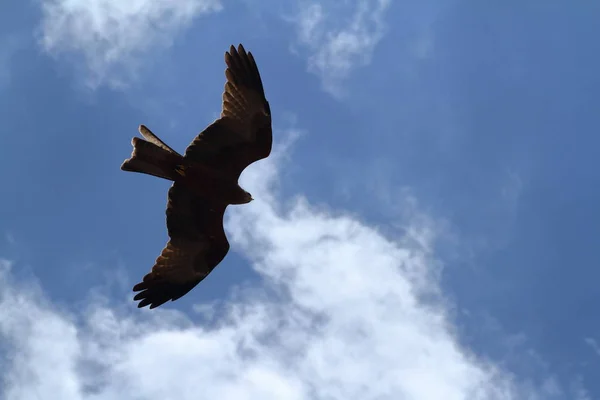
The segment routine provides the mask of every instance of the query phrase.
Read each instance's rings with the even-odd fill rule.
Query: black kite
[[[187,148],[183,156],[169,147],[143,125],[138,128],[144,139],[136,137],[132,139],[133,153],[121,166],[121,170],[143,173],[174,181],[168,193],[166,220],[169,240],[150,272],[133,289],[139,307],[149,306],[155,308],[170,300],[178,299],[187,293],[206,277],[225,257],[230,247],[223,226],[224,211],[229,204],[244,204],[252,201],[252,196],[238,185],[239,176],[249,164],[269,156],[272,145],[271,115],[259,72],[253,56],[240,45],[237,50],[232,46],[225,54],[226,70],[226,80],[222,101],[222,111],[220,117],[199,134]]]

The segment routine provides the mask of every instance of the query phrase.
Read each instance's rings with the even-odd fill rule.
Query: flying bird
[[[223,226],[224,213],[227,206],[245,204],[253,200],[252,195],[238,185],[239,176],[249,164],[269,156],[272,146],[272,128],[270,107],[266,99],[262,82],[254,57],[239,44],[237,51],[233,45],[225,55],[226,81],[222,98],[222,109],[220,117],[202,131],[187,148],[183,156],[168,146],[144,125],[138,127],[143,139],[135,136],[132,140],[133,151],[130,158],[123,162],[121,170],[142,173],[173,181],[168,193],[166,213],[166,222],[169,239],[150,272],[144,276],[142,281],[133,287],[135,301],[139,301],[138,308],[149,306],[151,310],[170,300],[177,300],[186,294],[200,282],[224,259],[230,248]]]

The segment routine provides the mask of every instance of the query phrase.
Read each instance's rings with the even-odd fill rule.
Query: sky
[[[600,329],[597,246],[600,238],[600,173],[598,163],[600,113],[600,6],[593,2],[390,0],[261,0],[35,0],[4,0],[0,6],[0,344],[0,400],[51,399],[78,400],[132,399],[315,400],[600,400]],[[228,207],[224,224],[232,248],[223,262],[186,297],[153,310],[136,308],[131,287],[147,273],[167,240],[164,212],[169,181],[121,171],[139,124],[145,124],[178,152],[219,115],[224,81],[224,51],[240,42],[255,56],[273,115],[273,154],[245,170],[239,183],[256,199],[251,204]]]

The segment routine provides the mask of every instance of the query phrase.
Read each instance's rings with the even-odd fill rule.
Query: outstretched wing
[[[144,276],[143,281],[133,286],[133,291],[138,292],[134,298],[140,308],[149,305],[151,309],[157,307],[170,300],[178,299],[187,293],[201,281],[222,261],[230,248],[223,227],[223,217],[226,205],[212,205],[206,199],[195,196],[180,184],[174,183],[169,190],[166,214],[167,218],[167,227],[170,239],[152,268],[151,272]]]
[[[226,81],[224,90],[221,116],[196,137],[186,150],[184,157],[191,160],[200,161],[205,165],[213,166],[238,177],[249,164],[266,157],[271,153],[272,139],[271,114],[269,104],[266,99],[262,82],[255,60],[250,52],[247,53],[240,43],[237,50],[231,45],[229,52],[225,52],[225,61],[228,67],[225,71]]]

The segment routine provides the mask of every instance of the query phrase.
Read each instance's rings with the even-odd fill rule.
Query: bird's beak
[[[250,201],[253,201],[254,200],[252,196],[250,196]]]

